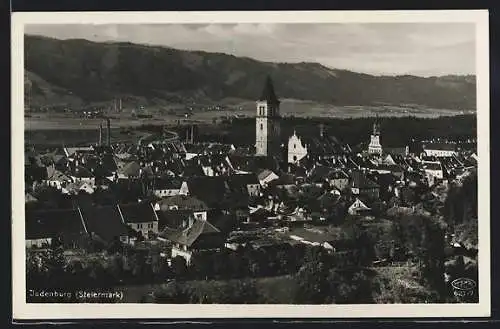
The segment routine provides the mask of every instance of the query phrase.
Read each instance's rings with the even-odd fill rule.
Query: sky
[[[92,25],[88,24],[72,25],[25,25],[25,33],[64,39],[81,38],[98,42],[119,41],[164,46],[180,49],[219,52],[271,62],[317,62],[329,67],[377,75],[399,75],[408,74],[420,76],[436,76],[452,74],[464,75],[475,74],[475,25],[471,23],[371,23],[367,24],[341,23],[322,24],[304,23],[286,23],[272,24],[268,23],[218,24],[162,24]]]

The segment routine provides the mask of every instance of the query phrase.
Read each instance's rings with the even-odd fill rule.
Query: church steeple
[[[273,83],[271,77],[268,75],[266,79],[262,93],[259,99],[259,101],[266,101],[271,104],[279,104],[280,102],[277,97],[275,93]]]
[[[273,83],[269,75],[267,76],[262,93],[256,104],[257,109],[256,116],[256,155],[263,156],[275,155],[279,154],[280,146],[280,112],[279,107],[280,103],[275,93]]]
[[[380,135],[380,127],[378,115],[376,115],[376,117],[375,121],[373,125],[373,135],[378,136]]]

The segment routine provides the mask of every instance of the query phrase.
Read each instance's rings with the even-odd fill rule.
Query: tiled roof
[[[174,242],[184,245],[188,246],[192,246],[199,237],[203,235],[217,233],[221,233],[218,229],[207,221],[195,219],[191,227],[181,231],[177,230],[164,230],[164,236],[168,239]]]
[[[227,180],[228,184],[231,189],[238,189],[242,187],[246,188],[248,184],[249,185],[254,184],[259,184],[259,182],[256,175],[252,173],[248,174],[240,174],[232,175],[228,176]]]
[[[226,183],[225,178],[220,176],[195,176],[187,179],[187,183],[190,195],[194,196],[210,205],[218,202],[227,194]]]
[[[141,167],[138,162],[134,161],[126,163],[125,163],[122,168],[119,169],[118,172],[126,176],[139,176],[139,174]]]
[[[172,178],[166,177],[157,177],[159,178],[154,178],[154,189],[157,190],[164,190],[168,189],[171,190],[176,189],[180,189],[182,183],[180,180]]]
[[[85,167],[81,166],[77,166],[72,170],[68,173],[72,176],[80,178],[90,178],[94,177],[94,176],[90,170],[89,170]]]
[[[352,183],[352,187],[358,188],[361,189],[378,188],[380,186],[379,185],[369,179],[362,173],[358,171],[353,171],[351,174]]]
[[[128,224],[133,223],[145,223],[157,221],[155,212],[152,205],[149,203],[144,202],[140,203],[122,204],[117,206],[123,218],[124,222]]]
[[[271,170],[267,169],[264,169],[260,171],[257,176],[259,180],[262,180],[273,174],[274,174]]]
[[[74,209],[48,210],[31,211],[27,210],[25,214],[25,236],[27,240],[46,238],[65,237],[74,236],[85,233],[85,227],[81,219],[79,211]]]
[[[92,232],[106,241],[110,242],[116,237],[129,234],[129,230],[123,222],[117,206],[94,206],[92,207],[82,208],[81,211],[89,233]]]
[[[159,230],[163,230],[166,228],[168,228],[176,230],[182,227],[184,221],[186,221],[189,217],[193,215],[193,211],[188,209],[170,210],[167,208],[156,212],[158,217],[158,221]]]
[[[179,195],[175,195],[167,198],[165,198],[158,202],[161,209],[164,210],[168,210],[172,206],[176,206],[180,209],[199,210],[208,210],[206,203],[192,196]]]

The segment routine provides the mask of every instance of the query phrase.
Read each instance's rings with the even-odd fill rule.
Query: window
[[[296,144],[295,145],[294,143],[293,148],[296,149]]]
[[[260,130],[263,130],[263,124],[260,124]]]

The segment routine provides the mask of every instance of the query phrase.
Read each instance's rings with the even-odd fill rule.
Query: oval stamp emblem
[[[477,286],[476,282],[474,280],[467,278],[459,278],[454,280],[451,284],[454,291],[454,295],[459,298],[464,298],[471,297],[475,294],[475,289]]]

